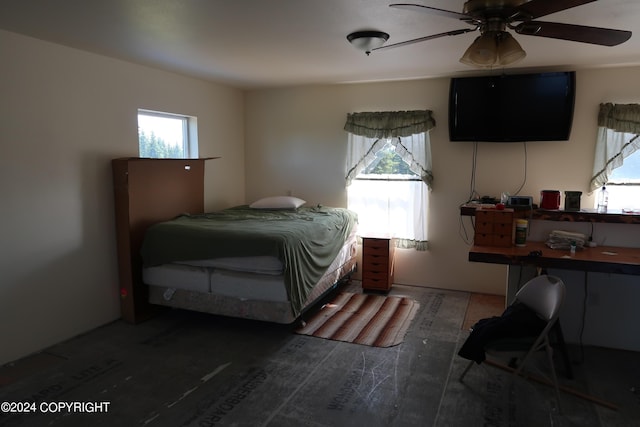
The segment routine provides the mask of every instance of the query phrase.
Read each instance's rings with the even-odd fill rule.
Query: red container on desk
[[[541,190],[541,197],[540,208],[543,209],[555,210],[559,209],[560,205],[561,196],[560,191],[556,190]]]

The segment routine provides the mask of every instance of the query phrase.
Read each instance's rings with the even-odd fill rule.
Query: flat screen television
[[[449,102],[449,133],[451,141],[503,142],[556,141],[568,140],[572,126],[575,95],[575,72],[552,72],[544,73],[455,78],[451,78]]]

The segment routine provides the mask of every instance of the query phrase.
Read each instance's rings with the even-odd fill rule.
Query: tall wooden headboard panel
[[[183,213],[202,213],[204,209],[204,171],[206,159],[160,159],[138,158],[120,158],[112,160],[114,191],[117,246],[122,318],[127,322],[136,323],[151,317],[159,308],[148,303],[148,287],[142,283],[142,262],[140,250],[146,229],[152,224],[171,219]]]

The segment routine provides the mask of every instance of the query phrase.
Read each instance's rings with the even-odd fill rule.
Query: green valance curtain
[[[347,121],[343,129],[351,134],[379,139],[399,137],[407,137],[411,135],[427,132],[435,126],[435,121],[430,110],[413,110],[415,111],[375,112],[348,113]]]
[[[430,189],[433,181],[429,130],[435,127],[435,121],[430,110],[414,110],[412,111],[393,111],[349,113],[344,128],[349,134],[348,145],[346,182],[348,187],[357,175],[375,160],[376,153],[390,143],[395,147],[396,153],[408,164],[410,169],[419,176]]]
[[[612,171],[623,164],[623,160],[640,148],[640,104],[622,104],[602,103],[600,107],[598,117],[598,130],[594,160],[593,172],[590,184],[590,190],[593,191],[606,184]]]
[[[598,126],[607,128],[619,132],[638,134],[640,134],[640,104],[619,104],[605,103],[600,105],[598,117]]]

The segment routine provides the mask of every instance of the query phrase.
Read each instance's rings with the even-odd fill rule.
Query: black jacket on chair
[[[486,345],[491,342],[499,339],[531,337],[536,338],[542,331],[546,325],[545,321],[537,316],[535,312],[525,305],[521,303],[514,303],[508,307],[500,317],[496,316],[479,320],[471,329],[471,333],[457,354],[466,359],[475,361],[480,364],[486,359],[485,350]]]

